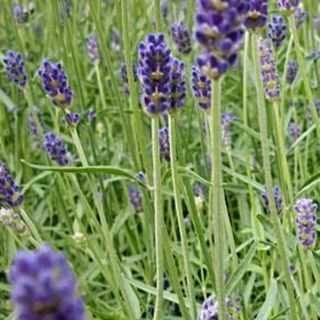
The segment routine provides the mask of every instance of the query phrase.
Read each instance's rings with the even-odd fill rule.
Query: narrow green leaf
[[[255,320],[268,320],[275,302],[277,294],[277,284],[275,280],[272,280],[266,299],[260,311]]]

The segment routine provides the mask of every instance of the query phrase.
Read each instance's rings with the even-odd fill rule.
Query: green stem
[[[187,281],[188,295],[189,293],[190,310],[192,319],[196,319],[197,315],[196,308],[196,303],[194,297],[194,288],[192,276],[191,265],[189,256],[187,236],[184,221],[179,187],[180,183],[178,172],[177,154],[176,145],[176,114],[172,113],[169,116],[169,128],[170,150],[171,169],[173,188],[175,204],[175,211],[176,211],[179,229],[182,247],[184,265]]]
[[[157,291],[155,309],[154,320],[158,320],[162,319],[163,307],[163,273],[164,269],[163,246],[163,220],[161,188],[161,170],[160,155],[158,135],[159,127],[159,117],[155,115],[152,119],[152,137],[153,171],[154,190],[155,216],[155,235],[156,257],[156,279]]]
[[[319,119],[315,105],[313,96],[307,73],[305,67],[303,56],[301,52],[299,39],[293,15],[292,14],[289,18],[289,23],[293,38],[295,46],[295,50],[300,73],[301,73],[306,94],[309,105],[311,109],[313,120],[316,126],[316,129],[318,138],[320,138],[320,119]]]
[[[211,185],[211,203],[213,228],[214,236],[214,249],[216,265],[215,271],[217,300],[219,307],[219,319],[225,320],[224,285],[224,255],[223,251],[224,237],[224,221],[222,215],[222,201],[221,196],[222,194],[221,153],[221,80],[212,80],[212,92],[213,96],[211,110],[212,118],[210,123],[211,127],[212,160]]]
[[[161,1],[159,0],[154,0],[154,12],[155,16],[156,30],[159,32],[161,32],[162,28],[161,23]]]
[[[281,225],[278,215],[272,189],[273,187],[269,154],[269,146],[267,126],[267,119],[265,105],[265,100],[261,74],[261,67],[258,54],[258,37],[255,33],[253,36],[253,54],[255,78],[257,94],[257,98],[259,121],[261,141],[264,175],[266,186],[268,200],[269,198],[270,206],[271,216],[279,250],[282,267],[282,271],[284,272],[289,300],[289,307],[290,319],[297,319],[296,316],[295,306],[296,304],[294,296],[293,287],[288,268],[289,264],[288,256]]]

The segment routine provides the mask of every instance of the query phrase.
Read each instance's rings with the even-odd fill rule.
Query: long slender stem
[[[178,172],[178,168],[176,146],[176,114],[169,114],[169,128],[170,150],[171,171],[174,195],[175,205],[175,211],[176,211],[179,229],[182,247],[184,265],[187,281],[187,285],[189,297],[190,307],[190,311],[192,319],[196,319],[197,315],[196,308],[196,303],[194,297],[194,289],[192,275],[190,260],[189,256],[187,236],[184,222],[179,186],[180,182]]]
[[[305,91],[307,98],[312,113],[312,117],[314,122],[316,126],[317,134],[318,138],[320,138],[320,119],[319,119],[315,105],[313,96],[308,76],[306,71],[303,57],[301,52],[299,38],[294,19],[295,18],[291,15],[289,18],[289,23],[293,38],[295,46],[295,50],[300,73],[301,73],[305,90]]]
[[[222,201],[221,197],[222,193],[221,191],[222,187],[221,162],[221,119],[221,80],[214,80],[212,83],[212,92],[213,96],[211,110],[212,117],[211,122],[212,163],[211,184],[211,202],[214,237],[214,248],[216,264],[215,270],[217,299],[219,307],[219,319],[224,320],[225,318],[224,295],[224,256],[223,252],[224,236],[224,223],[222,215]]]
[[[155,214],[155,235],[156,257],[156,279],[157,291],[155,309],[154,320],[158,320],[162,319],[163,307],[163,271],[164,267],[163,246],[163,216],[162,207],[161,184],[161,169],[160,156],[158,135],[159,127],[159,117],[156,116],[152,118],[152,136],[153,170],[154,192]]]
[[[289,307],[290,319],[296,319],[295,305],[296,305],[294,297],[293,286],[288,269],[289,263],[287,252],[287,250],[282,232],[281,225],[277,212],[272,189],[273,187],[269,154],[269,146],[267,126],[267,119],[265,107],[265,101],[261,76],[261,68],[258,53],[258,38],[255,33],[253,36],[253,54],[255,78],[257,93],[257,99],[259,120],[261,141],[263,163],[264,175],[268,197],[270,205],[271,216],[276,237],[278,245],[282,267],[282,271],[284,272],[289,300]]]
[[[160,0],[154,0],[154,11],[155,17],[156,29],[159,33],[162,30],[161,25],[161,4]]]

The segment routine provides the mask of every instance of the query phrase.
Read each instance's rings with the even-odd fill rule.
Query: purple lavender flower
[[[275,15],[274,17],[273,15],[271,22],[268,23],[268,38],[272,41],[273,45],[275,48],[279,48],[282,44],[286,36],[287,28],[287,26],[285,22],[283,17]]]
[[[244,22],[244,25],[249,29],[263,28],[266,24],[267,23],[268,9],[268,0],[250,0],[250,8],[248,14],[248,16]]]
[[[315,97],[314,102],[315,106],[318,116],[320,116],[320,100],[316,98]],[[313,118],[312,116],[312,112],[310,107],[308,107],[307,110],[307,115],[306,113],[307,119],[310,122],[312,122]]]
[[[298,236],[298,240],[301,245],[307,248],[309,248],[315,245],[316,237],[316,228],[317,218],[316,214],[317,210],[317,206],[312,199],[302,198],[295,203],[294,210],[297,212],[296,221]]]
[[[150,34],[146,37],[145,41],[140,43],[139,48],[139,61],[138,74],[143,90],[143,100],[146,110],[150,114],[158,114],[166,111],[169,107],[170,85],[170,73],[171,69],[170,60],[171,62],[170,51],[165,42],[164,34]]]
[[[279,9],[286,12],[291,13],[292,13],[296,10],[300,3],[300,0],[277,0],[276,3]]]
[[[192,69],[192,87],[194,96],[197,100],[198,101],[198,105],[201,109],[206,111],[210,109],[211,105],[211,83],[209,78],[201,72],[197,66],[193,66]]]
[[[320,17],[318,16],[315,17],[313,23],[314,21],[314,28],[317,33],[320,29]]]
[[[85,117],[85,121],[87,124],[92,123],[95,119],[96,121],[96,113],[93,108],[90,108],[87,112]]]
[[[121,49],[120,38],[120,33],[118,29],[114,27],[112,27],[111,32],[111,46],[114,51],[114,52],[119,53]]]
[[[308,58],[314,60],[312,61],[317,62],[320,58],[320,51],[316,50],[314,50],[310,52],[307,56]]]
[[[143,212],[143,197],[141,193],[137,187],[133,185],[129,185],[128,187],[128,191],[129,199],[131,205],[135,212],[135,213],[139,213]],[[139,172],[137,176],[137,177],[140,181],[145,182],[146,180],[145,174],[143,172]]]
[[[219,314],[218,310],[217,301],[211,296],[203,302],[201,311],[198,317],[198,320],[218,320],[219,318]]]
[[[80,115],[79,113],[67,112],[65,118],[66,123],[71,126],[75,127],[79,124],[80,120]]]
[[[278,75],[271,47],[268,41],[262,38],[260,38],[259,48],[259,52],[261,65],[262,79],[265,90],[265,94],[267,99],[272,101],[278,99],[280,95],[280,87],[278,81]]]
[[[17,208],[21,206],[24,200],[24,196],[21,192],[21,188],[15,183],[8,170],[3,163],[0,162],[0,206],[7,208]]]
[[[298,71],[298,66],[295,60],[290,60],[288,63],[287,76],[287,80],[288,84],[292,85],[297,75]]]
[[[42,133],[40,133],[41,136],[44,130],[44,124],[41,112],[40,111],[39,107],[35,106],[36,107],[31,108],[29,112],[28,123],[29,130],[33,137],[35,142],[39,143],[39,129],[43,130],[42,131]]]
[[[172,37],[174,41],[179,52],[183,54],[188,54],[190,53],[192,49],[191,44],[191,40],[190,33],[186,26],[183,22],[179,22],[171,25],[171,29]]]
[[[16,235],[21,236],[25,236],[28,234],[28,230],[26,224],[21,220],[20,215],[13,211],[15,210],[2,208],[0,210],[0,224],[7,228],[11,229]]]
[[[203,198],[204,197],[204,193],[202,184],[198,183],[196,183],[194,187],[194,193],[195,197],[199,197]]]
[[[18,24],[22,24],[27,22],[28,20],[28,15],[21,4],[16,3],[12,5],[12,12],[14,19]]]
[[[301,130],[298,124],[294,122],[291,122],[288,127],[288,132],[290,137],[292,141],[296,141],[300,136],[301,134]]]
[[[275,186],[273,189],[273,194],[278,214],[280,214],[282,211],[284,207],[282,194],[279,186]],[[267,195],[267,191],[264,191],[261,195],[261,199],[265,208],[266,208],[267,212],[270,213],[269,200]]]
[[[98,64],[100,61],[100,57],[98,45],[98,40],[96,36],[94,35],[90,35],[87,39],[87,53],[90,60],[92,64]]]
[[[66,13],[67,17],[70,17],[72,8],[71,0],[64,0],[65,8]]]
[[[122,81],[124,86],[124,92],[128,95],[130,94],[129,85],[128,77],[127,74],[126,65],[123,61],[121,65],[121,71],[120,69]],[[138,77],[137,76],[137,67],[135,63],[132,63],[132,70],[134,78],[134,81],[137,81]]]
[[[184,106],[185,99],[186,95],[186,91],[185,70],[185,64],[181,61],[173,57],[171,59],[171,81],[170,104],[169,108],[170,112],[176,111],[178,109]]]
[[[73,160],[72,156],[71,155],[68,151],[64,143],[60,137],[56,134],[52,132],[47,132],[44,136],[43,146],[48,155],[52,161],[55,161],[58,165],[63,166],[67,166],[72,164]]]
[[[169,162],[170,162],[170,148],[169,133],[169,129],[166,127],[164,127],[159,130],[159,139],[160,151],[160,155],[161,159],[166,161]]]
[[[5,67],[6,70],[12,82],[23,88],[26,84],[27,82],[27,78],[24,67],[24,63],[22,59],[21,54],[11,50],[7,50],[4,56],[3,60]]]
[[[226,112],[221,115],[221,120],[222,132],[223,142],[224,146],[228,148],[231,147],[231,123],[236,119],[235,115],[231,112]]]
[[[294,18],[297,30],[298,29],[300,29],[302,25],[307,19],[308,15],[306,11],[303,7],[299,6],[296,10],[294,14]]]
[[[161,12],[164,19],[166,19],[168,14],[168,0],[161,0]]]
[[[33,320],[42,320],[46,319],[55,320],[86,320],[84,304],[81,298],[78,297],[76,279],[65,258],[62,254],[55,251],[50,246],[43,246],[36,251],[19,251],[15,257],[9,273],[9,281],[12,287],[11,292],[11,299],[15,309],[18,320],[32,319]]]
[[[227,72],[228,68],[234,64],[237,57],[237,53],[241,47],[244,32],[243,23],[247,16],[250,6],[248,0],[221,0],[217,1],[207,0],[199,0],[196,15],[197,30],[195,35],[196,39],[206,52],[197,58],[197,62],[201,70],[212,79],[217,79]]]
[[[39,71],[39,75],[41,79],[43,88],[46,93],[51,97],[52,103],[56,106],[66,108],[70,106],[72,102],[73,96],[72,91],[69,85],[67,76],[65,72],[62,68],[62,64],[60,62],[56,63],[53,63],[46,59],[43,62],[41,67]]]

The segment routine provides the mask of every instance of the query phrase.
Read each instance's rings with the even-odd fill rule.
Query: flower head
[[[169,129],[166,127],[164,127],[159,130],[159,139],[160,151],[160,155],[161,159],[166,161],[169,162],[170,162],[170,146],[169,133]]]
[[[291,122],[288,127],[288,131],[289,135],[293,142],[294,141],[295,141],[299,138],[301,134],[301,130],[298,124],[294,122]]]
[[[116,51],[116,53],[120,52],[121,48],[120,37],[120,33],[118,29],[114,27],[112,27],[111,32],[111,46],[115,53]]]
[[[93,64],[99,63],[100,59],[100,57],[98,45],[98,40],[96,36],[94,35],[90,35],[87,39],[87,53],[90,60]]]
[[[122,81],[124,86],[124,92],[128,95],[130,94],[129,85],[128,77],[127,72],[126,65],[123,61],[121,65],[121,71],[120,69]],[[135,81],[137,81],[137,67],[135,63],[132,63],[132,69],[134,80]]]
[[[268,11],[268,0],[250,0],[250,8],[248,13],[248,17],[245,19],[244,24],[246,28],[251,29],[262,28],[266,25],[267,21]]]
[[[0,206],[7,208],[17,208],[21,206],[24,200],[24,196],[21,192],[21,188],[15,183],[8,170],[3,163],[0,162]]]
[[[177,23],[173,23],[171,26],[171,31],[172,37],[176,45],[179,52],[183,54],[188,54],[190,53],[192,49],[191,44],[191,40],[190,33],[186,26],[183,22],[179,22]]]
[[[231,124],[236,118],[233,112],[226,112],[221,115],[221,125],[222,129],[223,143],[227,148],[231,146]]]
[[[86,113],[85,117],[85,121],[87,124],[91,123],[95,120],[96,120],[97,115],[96,114],[95,110],[93,108],[89,108],[87,112]]]
[[[237,53],[240,49],[242,45],[242,41],[244,32],[243,23],[250,8],[249,0],[199,0],[196,15],[196,21],[197,29],[195,35],[196,39],[203,48],[205,52],[197,60],[199,66],[211,79],[217,79],[227,72],[228,68],[234,64],[237,57]]]
[[[316,228],[317,218],[316,213],[318,208],[312,199],[302,198],[295,203],[294,209],[297,214],[296,218],[296,222],[298,235],[298,240],[302,246],[307,247],[307,248],[311,247],[315,244],[316,238]]]
[[[47,132],[44,136],[43,146],[48,155],[52,161],[55,161],[58,165],[63,166],[67,166],[72,164],[73,160],[72,156],[71,155],[68,151],[64,143],[60,137],[56,134],[52,132]]]
[[[280,214],[284,208],[283,199],[280,188],[279,186],[275,186],[273,189],[273,194],[277,211]],[[270,207],[267,191],[265,191],[261,194],[261,198],[265,208],[266,208],[267,212],[270,213]]]
[[[36,107],[30,108],[28,119],[28,124],[29,130],[32,135],[34,139],[34,141],[38,142],[39,141],[39,137],[42,133],[39,134],[39,130],[45,131],[44,130],[44,125],[42,115],[40,111],[39,107],[35,106]]]
[[[0,211],[0,224],[7,228],[9,228],[16,234],[22,236],[26,236],[28,233],[27,227],[20,217],[14,210],[10,209],[1,208]]]
[[[22,24],[27,22],[28,20],[28,14],[24,8],[21,4],[16,3],[12,5],[12,12],[14,19],[18,24]]]
[[[138,74],[143,90],[143,100],[146,110],[150,114],[158,114],[164,112],[169,108],[170,86],[170,81],[171,61],[170,50],[167,46],[163,34],[149,34],[144,41],[140,43],[138,52],[139,54],[139,61]]]
[[[50,62],[49,60],[45,59],[42,64],[41,68],[39,70],[39,75],[41,79],[43,88],[46,93],[51,97],[52,103],[56,106],[65,108],[70,106],[72,102],[73,96],[72,91],[69,85],[67,76],[65,72],[62,68],[62,64],[60,62],[56,63]]]
[[[271,21],[269,22],[268,27],[268,38],[272,41],[273,45],[275,48],[279,48],[282,44],[286,36],[287,26],[282,16],[276,16],[278,15],[274,16],[273,16]]]
[[[141,213],[143,210],[143,197],[141,193],[137,187],[133,185],[129,185],[128,187],[128,191],[129,199],[131,205],[135,212],[136,213]],[[140,181],[145,182],[146,180],[145,174],[143,172],[139,172],[137,176],[137,177]]]
[[[301,6],[299,6],[296,10],[294,14],[294,18],[297,30],[298,29],[300,29],[303,24],[307,19],[308,15],[306,10]]]
[[[296,10],[300,3],[300,0],[277,0],[276,3],[279,9],[283,11],[288,13],[292,13]]]
[[[186,91],[185,70],[185,64],[181,61],[173,57],[171,59],[171,72],[170,103],[169,110],[174,111],[184,106],[184,103],[186,95]]]
[[[83,300],[78,297],[76,279],[65,258],[63,255],[55,251],[50,246],[43,246],[36,251],[19,251],[15,257],[9,273],[9,281],[12,287],[11,292],[11,299],[15,309],[18,320],[30,319],[35,320],[42,320],[46,319],[55,320],[85,320],[86,318]]]
[[[194,97],[197,99],[199,108],[203,110],[209,110],[211,106],[211,84],[210,80],[207,76],[202,73],[198,67],[194,65],[192,68],[192,72],[191,76],[192,80],[192,86]]]
[[[24,63],[23,61],[20,53],[11,50],[7,50],[4,56],[3,60],[5,67],[6,70],[12,82],[16,84],[21,87],[25,86],[27,82],[27,77],[25,72]]]
[[[298,66],[295,60],[291,60],[288,62],[287,77],[287,83],[291,85],[294,81],[297,75],[298,71]]]
[[[268,41],[262,38],[260,38],[259,48],[259,52],[261,65],[262,79],[265,90],[265,95],[268,100],[275,100],[279,98],[280,94],[280,87],[278,81],[278,75],[271,47]]]

